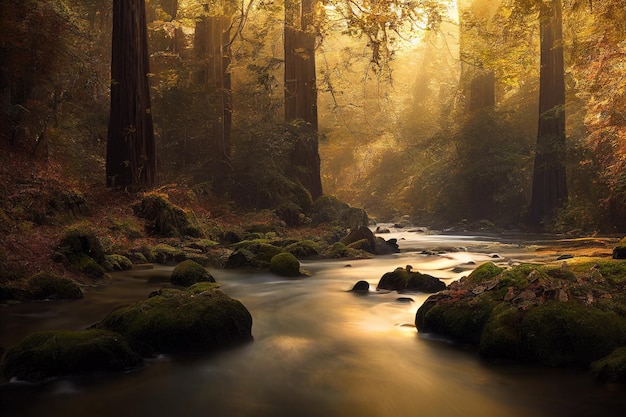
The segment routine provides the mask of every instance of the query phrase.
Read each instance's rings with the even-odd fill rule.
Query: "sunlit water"
[[[413,326],[416,310],[428,295],[391,293],[360,296],[347,291],[359,280],[367,280],[374,289],[383,273],[408,264],[418,270],[452,281],[487,259],[511,263],[528,255],[519,244],[464,237],[420,235],[410,231],[383,236],[400,238],[401,254],[356,261],[315,261],[302,263],[310,277],[290,281],[265,273],[225,270],[211,271],[227,293],[243,302],[253,315],[253,342],[226,352],[188,357],[162,357],[148,361],[144,368],[128,373],[80,378],[65,378],[34,386],[14,382],[0,386],[0,417],[141,416],[288,417],[372,417],[395,416],[471,417],[546,416],[578,417],[623,416],[626,411],[626,389],[598,384],[583,371],[486,365],[472,351],[419,334]],[[8,346],[32,331],[53,328],[81,329],[99,320],[111,309],[146,297],[152,290],[167,284],[172,267],[160,267],[114,274],[111,286],[85,289],[85,299],[72,302],[23,304],[0,309],[0,346]],[[421,254],[422,249],[446,248],[450,251],[437,255]],[[398,297],[410,297],[414,302],[398,301]],[[497,252],[501,258],[491,258]]]

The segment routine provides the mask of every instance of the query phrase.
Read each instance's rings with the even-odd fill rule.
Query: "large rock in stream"
[[[498,267],[491,263],[482,264],[468,276],[450,285],[447,290],[430,296],[417,311],[415,323],[420,333],[433,333],[464,344],[475,345],[484,359],[520,362],[536,362],[554,366],[586,366],[610,354],[617,348],[626,346],[626,266],[615,261],[603,260],[586,261],[569,260],[558,265],[522,265],[509,269]],[[595,366],[597,374],[617,372],[604,372],[605,362]]]
[[[134,367],[142,363],[142,357],[132,349],[125,339],[120,335],[110,331],[98,329],[75,331],[56,330],[33,333],[8,350],[4,356],[0,365],[2,375],[6,378],[34,382],[39,382],[49,378],[67,376],[114,372],[120,372]]]
[[[196,284],[186,289],[162,289],[152,294],[150,298],[129,306],[120,308],[112,312],[96,327],[118,332],[128,339],[130,343],[145,355],[157,353],[172,353],[205,352],[251,340],[252,317],[243,304],[227,295],[214,283],[207,282]]]
[[[408,265],[407,268],[400,267],[391,272],[385,273],[381,278],[376,289],[383,290],[394,290],[400,292],[417,292],[434,293],[446,289],[446,284],[438,278],[412,270]]]

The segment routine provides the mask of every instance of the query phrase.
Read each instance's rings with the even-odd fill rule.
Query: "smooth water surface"
[[[125,417],[203,416],[224,417],[345,417],[422,416],[445,417],[509,417],[518,416],[549,417],[623,416],[626,411],[626,389],[598,384],[583,371],[486,365],[471,351],[418,333],[413,324],[416,311],[428,295],[392,293],[357,295],[348,291],[359,280],[367,280],[373,288],[384,273],[406,265],[449,281],[456,279],[487,259],[511,263],[528,255],[521,245],[482,238],[419,235],[405,231],[384,236],[398,238],[404,253],[367,260],[302,262],[310,277],[290,281],[270,274],[245,271],[211,270],[227,294],[242,301],[252,314],[254,342],[225,352],[187,357],[162,357],[148,361],[144,368],[124,374],[55,380],[35,386],[14,382],[0,386],[0,413],[2,417],[56,416]],[[172,267],[157,267],[151,270],[137,270],[114,274],[110,286],[85,289],[84,300],[59,303],[27,303],[0,309],[0,346],[8,346],[32,331],[51,328],[81,329],[99,320],[113,308],[144,298],[153,290],[167,284]],[[447,248],[447,252],[436,255],[421,254],[422,249]],[[413,301],[397,300],[409,296]]]

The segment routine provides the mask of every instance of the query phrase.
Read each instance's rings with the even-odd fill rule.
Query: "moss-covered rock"
[[[131,260],[126,257],[122,255],[116,254],[112,254],[108,255],[105,255],[104,267],[108,272],[119,271],[127,270],[132,269],[133,264]]]
[[[66,264],[72,269],[76,270],[84,274],[93,279],[103,279],[106,275],[106,271],[102,265],[105,263],[105,255],[101,243],[95,234],[87,228],[81,227],[68,229],[57,247],[57,251],[55,256],[55,260]]]
[[[341,201],[336,197],[329,195],[323,195],[313,202],[311,209],[311,216],[313,224],[330,223],[337,222],[341,217],[344,212],[348,210],[350,206],[348,204]]]
[[[493,262],[488,262],[479,266],[470,273],[470,275],[466,278],[469,284],[476,285],[489,280],[495,277],[505,270],[504,268],[496,266]]]
[[[76,228],[70,228],[63,236],[57,248],[58,252],[71,262],[76,258],[86,255],[96,261],[96,263],[101,264],[105,261],[105,254],[101,244],[94,232],[87,228],[81,227]]]
[[[56,300],[60,300],[79,299],[83,297],[80,287],[72,280],[49,273],[39,273],[30,278],[27,283],[28,290],[34,299],[41,300],[47,299]]]
[[[599,360],[592,363],[591,368],[591,373],[601,380],[624,384],[626,384],[626,347],[621,347],[612,352],[611,354]]]
[[[593,307],[589,307],[575,301],[566,302],[550,302],[530,309],[524,316],[522,327],[524,341],[528,348],[540,362],[555,366],[574,365],[586,365],[607,355],[619,346],[626,345],[626,319],[622,318],[611,312],[603,312]]]
[[[252,317],[246,308],[238,301],[231,298],[211,283],[198,283],[184,290],[178,289],[164,289],[154,294],[149,298],[132,305],[118,309],[109,314],[97,327],[114,331],[122,334],[145,354],[157,352],[170,353],[203,352],[246,341],[251,340]]]
[[[320,245],[312,240],[303,240],[294,243],[288,244],[284,249],[288,252],[292,254],[299,259],[304,259],[319,256],[321,250]]]
[[[523,315],[523,311],[506,303],[499,303],[493,310],[482,331],[479,344],[479,351],[482,357],[487,359],[531,362],[535,360],[528,350],[524,343],[524,336],[522,331]]]
[[[247,240],[238,243],[235,245],[235,249],[227,261],[226,266],[228,268],[246,267],[263,268],[268,268],[273,257],[278,254],[284,252],[284,249],[271,244],[266,240]]]
[[[142,359],[129,345],[121,335],[105,330],[92,329],[80,331],[47,331],[35,333],[28,336],[7,351],[2,360],[1,368],[3,376],[9,379],[14,378],[21,380],[37,382],[53,377],[123,371],[136,366],[141,363]]]
[[[215,282],[214,277],[200,264],[192,260],[185,260],[176,266],[173,271],[170,279],[171,283],[175,285],[188,287],[199,282]]]
[[[300,264],[298,260],[295,256],[290,253],[284,252],[286,253],[280,253],[272,257],[270,265],[270,271],[278,275],[290,277],[293,277],[301,275],[300,270]]]
[[[170,202],[167,196],[163,194],[153,194],[151,193],[144,196],[139,204],[133,207],[136,216],[148,220],[147,230],[151,233],[165,237],[181,237],[186,236],[199,237],[200,233],[192,227],[185,212],[179,207]]]
[[[412,271],[410,267],[404,268],[400,267],[395,270],[384,274],[379,281],[376,289],[392,290],[400,292],[407,291],[432,293],[444,290],[446,288],[446,284],[437,278],[432,276],[415,271]]]
[[[416,315],[416,326],[420,332],[439,334],[461,343],[479,344],[482,331],[489,318],[492,311],[497,305],[488,295],[484,295],[470,299],[456,299],[447,297],[439,298],[435,296],[435,301],[429,299],[421,306]]]
[[[509,269],[499,268],[492,264],[484,264],[469,276],[451,284],[447,290],[428,298],[416,314],[416,326],[420,332],[432,332],[451,339],[476,345],[482,357],[491,360],[509,360],[521,362],[538,362],[554,366],[585,366],[609,354],[616,348],[626,345],[626,299],[623,295],[626,283],[621,263],[609,260],[583,261],[572,259],[569,263],[554,265],[522,265]]]
[[[164,243],[160,243],[150,249],[149,258],[156,262],[160,264],[167,264],[178,263],[186,260],[186,255],[183,250]]]

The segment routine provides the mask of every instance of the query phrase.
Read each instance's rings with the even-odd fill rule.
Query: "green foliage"
[[[2,359],[1,367],[2,375],[8,379],[15,378],[26,381],[39,382],[52,377],[83,375],[106,372],[119,372],[127,370],[140,364],[142,360],[138,354],[132,350],[124,338],[119,334],[105,330],[92,329],[79,331],[64,331],[58,330],[33,333],[8,350]]]
[[[293,277],[300,275],[300,263],[298,260],[293,254],[284,252],[286,253],[280,253],[276,255],[271,258],[270,267],[270,271],[274,273],[282,276]]]
[[[176,266],[172,272],[170,280],[172,284],[180,286],[188,287],[199,282],[215,282],[215,280],[207,270],[203,266],[192,260],[185,260]]]

